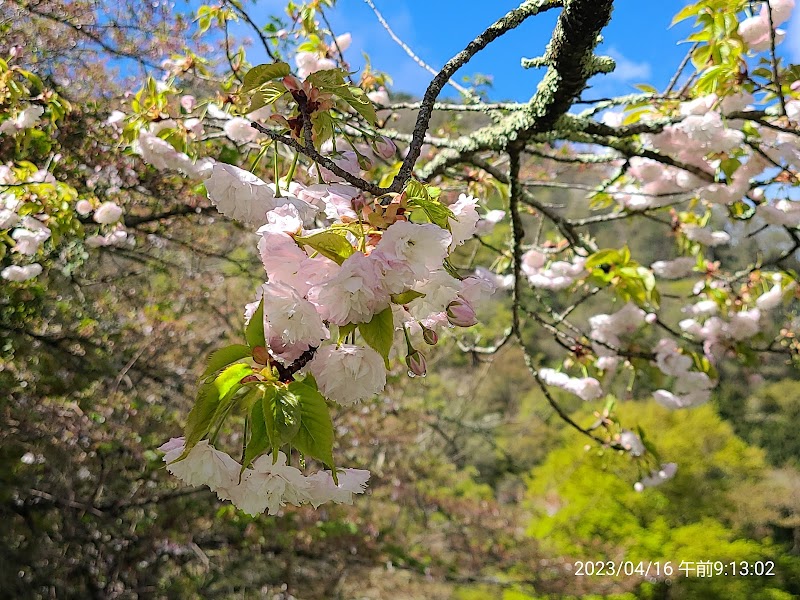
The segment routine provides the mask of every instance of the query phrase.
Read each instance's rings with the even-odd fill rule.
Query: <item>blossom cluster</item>
[[[480,273],[462,279],[447,263],[448,254],[476,234],[480,220],[476,198],[463,194],[450,206],[440,205],[447,215],[446,221],[410,220],[412,214],[426,215],[413,193],[428,194],[421,185],[383,201],[368,202],[361,191],[321,169],[326,182],[307,186],[295,181],[267,183],[249,171],[215,161],[205,182],[208,196],[219,212],[254,229],[267,281],[258,288],[256,300],[245,308],[245,319],[250,325],[256,314],[261,314],[265,347],[256,361],[277,367],[275,373],[291,368],[304,357],[299,374],[311,379],[322,396],[344,407],[373,397],[385,388],[390,356],[404,357],[411,375],[424,376],[427,370],[421,344],[435,345],[442,330],[455,326],[468,327],[477,323],[476,307],[495,291],[493,280]],[[284,454],[260,456],[247,469],[203,440],[185,452],[183,441],[176,439],[162,447],[170,471],[191,485],[204,484],[248,513],[276,513],[280,506],[352,501],[352,493],[362,493],[370,472],[351,469],[337,471],[338,486],[330,472],[323,471],[308,477],[287,464]],[[333,160],[351,173],[360,174],[359,159],[342,152],[332,154]],[[272,378],[255,370],[251,378],[273,385]]]
[[[521,269],[532,287],[553,290],[560,290],[568,288],[577,280],[588,274],[584,266],[585,260],[582,256],[576,256],[570,261],[548,261],[548,255],[533,249],[522,255]]]
[[[287,504],[295,505],[310,504],[316,508],[325,503],[353,504],[353,495],[363,493],[370,475],[369,471],[356,469],[342,469],[337,474],[338,484],[329,471],[320,471],[307,477],[298,469],[287,464],[287,456],[282,452],[278,452],[276,458],[271,454],[263,455],[254,461],[252,467],[245,468],[228,454],[217,449],[205,439],[193,446],[185,457],[181,458],[185,451],[185,438],[172,438],[160,447],[167,470],[187,484],[193,486],[207,485],[222,500],[229,500],[242,511],[255,516],[267,511],[269,515],[276,515]]]
[[[311,348],[318,348],[307,368],[314,376],[321,391],[342,405],[379,393],[386,383],[382,357],[369,345],[343,345],[330,330],[368,323],[378,314],[392,308],[395,340],[411,354],[415,352],[406,341],[406,336],[424,330],[440,331],[451,325],[470,326],[476,323],[475,306],[495,290],[491,280],[476,276],[457,279],[443,266],[448,253],[474,234],[479,219],[474,198],[463,195],[451,206],[450,231],[433,223],[417,223],[406,220],[406,209],[376,204],[372,209],[383,210],[383,219],[395,218],[383,231],[363,224],[355,212],[365,213],[366,204],[359,189],[342,183],[304,185],[294,182],[279,194],[277,187],[238,167],[217,163],[206,183],[210,198],[221,213],[258,228],[258,248],[268,279],[247,311],[248,319],[263,297],[264,329],[272,356],[283,364],[290,364]],[[335,244],[341,253],[339,261],[319,249],[318,244]],[[392,297],[407,296],[397,303]]]

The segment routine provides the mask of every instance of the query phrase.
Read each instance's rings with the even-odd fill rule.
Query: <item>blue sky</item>
[[[587,97],[599,97],[633,92],[635,83],[648,83],[664,88],[689,46],[680,42],[692,31],[689,20],[670,29],[671,18],[688,2],[684,0],[616,0],[611,23],[605,30],[600,53],[609,54],[618,61],[614,74],[595,77]],[[373,0],[394,30],[418,55],[435,68],[440,67],[488,25],[519,3],[515,0]],[[527,100],[534,90],[542,72],[520,68],[520,58],[542,55],[559,11],[554,10],[531,19],[478,54],[455,78],[460,82],[462,76],[479,73],[493,76],[494,84],[489,96],[495,100]],[[354,42],[346,55],[355,70],[363,64],[362,53],[368,53],[375,68],[388,72],[394,79],[393,89],[421,95],[430,80],[430,75],[413,62],[386,34],[370,9],[362,0],[338,0],[337,7],[329,16],[337,33],[351,32]],[[786,27],[788,34],[782,50],[796,62],[800,62],[800,8]],[[282,11],[286,0],[261,0],[249,9],[256,22],[265,23],[267,15]],[[252,45],[250,59],[258,60],[257,46]],[[442,96],[458,96],[448,85]]]

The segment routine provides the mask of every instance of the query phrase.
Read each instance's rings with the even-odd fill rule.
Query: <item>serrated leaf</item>
[[[321,112],[317,111],[311,116],[312,125],[312,129],[314,145],[318,148],[326,141],[332,138],[334,134],[334,127],[335,121],[329,112]]]
[[[422,209],[430,221],[442,228],[449,231],[449,219],[455,217],[450,209],[438,201],[425,197],[409,197],[409,205],[418,207]]]
[[[300,428],[292,443],[303,454],[321,461],[333,469],[334,461],[332,451],[334,436],[333,426],[328,407],[324,398],[315,388],[300,382],[292,382],[288,386],[292,393],[299,399],[301,416]]]
[[[264,327],[263,310],[263,298],[259,303],[259,304],[255,312],[252,316],[245,330],[245,337],[248,344],[251,348],[258,346],[266,346]]]
[[[347,71],[337,68],[317,71],[309,75],[306,79],[312,85],[325,91],[333,91],[333,88],[342,87],[347,85],[345,79],[347,75]]]
[[[252,68],[244,75],[242,88],[239,92],[245,93],[275,79],[283,78],[291,73],[291,68],[287,63],[281,62],[275,62],[277,63],[259,65]]]
[[[419,292],[415,290],[408,290],[401,293],[396,294],[392,294],[390,297],[392,302],[396,304],[401,305],[407,304],[412,301],[418,298],[425,297],[426,294]]]
[[[281,446],[292,441],[300,428],[301,418],[299,400],[295,394],[283,387],[271,388],[275,393],[265,395],[263,402],[263,413],[272,446],[275,452]]]
[[[334,261],[340,265],[350,256],[354,253],[354,249],[348,240],[341,235],[328,231],[324,231],[307,237],[294,237],[299,244],[309,246],[320,254]]]
[[[203,384],[200,388],[194,405],[189,414],[184,432],[186,440],[185,448],[187,452],[208,433],[221,402],[230,398],[241,385],[239,380],[252,373],[252,368],[244,364],[236,364],[230,366],[221,372],[213,381]]]
[[[393,315],[391,307],[389,307],[374,315],[370,322],[358,324],[359,331],[365,342],[380,354],[383,357],[388,369],[388,357],[393,343],[394,331]]]
[[[286,88],[284,84],[280,82],[271,82],[262,86],[253,92],[247,111],[249,113],[271,104],[275,102],[287,92]]]
[[[361,88],[354,86],[347,86],[343,88],[338,88],[333,92],[350,105],[357,112],[373,127],[377,121],[377,117],[375,107]]]
[[[214,351],[208,355],[206,362],[206,368],[200,378],[204,379],[214,374],[223,368],[237,361],[251,356],[251,350],[247,345],[239,344],[235,344]]]
[[[250,431],[250,436],[245,449],[242,469],[247,468],[255,458],[270,448],[270,437],[267,431],[267,427],[263,407],[264,398],[267,393],[266,389],[262,389],[254,388],[247,396],[255,394],[260,396],[251,408],[249,421]]]

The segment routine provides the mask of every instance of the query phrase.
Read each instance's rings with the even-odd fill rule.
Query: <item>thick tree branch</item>
[[[439,162],[453,160],[455,155],[472,153],[483,150],[505,151],[509,144],[518,140],[526,141],[536,134],[553,130],[557,122],[569,109],[584,89],[589,78],[593,75],[608,70],[607,62],[598,60],[593,51],[598,42],[600,32],[607,24],[610,18],[613,0],[566,0],[547,50],[541,62],[548,65],[548,69],[530,101],[525,108],[508,115],[497,123],[454,141],[454,149],[443,152],[422,170],[423,177],[439,168]],[[415,137],[422,137],[415,128]]]

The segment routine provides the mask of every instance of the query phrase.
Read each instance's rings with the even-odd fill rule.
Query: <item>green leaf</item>
[[[356,329],[357,325],[352,323],[347,324],[342,326],[339,326],[338,331],[338,338],[340,343],[350,334]]]
[[[333,470],[334,461],[332,452],[334,437],[333,425],[325,399],[318,391],[304,382],[291,382],[287,388],[299,399],[301,415],[301,426],[292,444],[303,454],[320,460]]]
[[[254,388],[248,395],[256,394],[261,396],[254,404],[250,412],[249,427],[250,425],[250,437],[245,448],[243,464],[242,469],[247,468],[255,458],[270,448],[270,439],[267,429],[264,410],[264,403],[267,393],[267,389],[262,389]]]
[[[369,323],[365,323],[359,324],[359,330],[365,342],[380,354],[383,357],[388,369],[388,358],[392,345],[394,334],[393,314],[390,306],[379,313],[375,314]]]
[[[618,249],[603,249],[589,256],[586,261],[585,265],[587,269],[591,269],[607,264],[615,264],[621,262],[622,257]]]
[[[253,92],[247,111],[252,112],[264,106],[272,104],[287,92],[285,85],[280,82],[271,82],[262,86]]]
[[[259,65],[252,68],[244,75],[242,88],[239,92],[244,93],[254,89],[272,80],[282,78],[290,74],[291,70],[290,66],[286,63],[282,62],[275,62],[277,63]]]
[[[334,261],[340,265],[350,256],[354,253],[354,249],[348,240],[341,235],[328,231],[324,231],[307,237],[295,237],[295,240],[301,245],[308,245],[320,254]]]
[[[201,386],[195,403],[189,414],[184,432],[186,440],[186,454],[193,446],[207,435],[216,415],[221,402],[229,400],[236,391],[241,387],[240,380],[244,377],[252,373],[252,368],[244,364],[234,364],[224,370],[211,382],[206,383]]]
[[[450,209],[439,201],[434,199],[426,186],[416,180],[412,180],[408,184],[405,190],[408,199],[409,205],[421,208],[425,213],[430,221],[444,229],[449,230],[449,219],[455,217]]]
[[[239,344],[235,344],[216,350],[208,355],[206,368],[201,376],[202,380],[214,374],[223,368],[237,361],[251,356],[251,350],[247,345]]]
[[[348,85],[346,81],[347,71],[340,69],[332,69],[314,72],[305,79],[322,90],[334,94],[344,101],[363,117],[371,125],[375,125],[377,118],[374,106],[365,93],[360,87]]]
[[[697,14],[701,8],[696,4],[690,4],[679,11],[674,17],[670,26],[673,26],[678,23]]]
[[[334,93],[340,97],[362,116],[369,124],[374,126],[377,120],[376,110],[374,106],[365,93],[361,88],[354,86],[346,86],[346,87],[334,89]]]
[[[245,337],[248,344],[251,348],[258,346],[266,346],[263,316],[263,298],[259,303],[259,304],[255,312],[251,318],[245,330]]]
[[[298,397],[288,389],[283,387],[267,388],[273,390],[273,394],[265,394],[263,401],[263,413],[272,446],[276,455],[278,448],[284,444],[291,442],[296,435],[301,425],[301,417],[299,401]]]
[[[332,138],[334,134],[334,127],[335,121],[330,113],[317,111],[311,116],[313,138],[315,146],[318,148],[326,141]]]
[[[392,302],[396,304],[401,305],[407,304],[412,301],[416,299],[421,297],[425,297],[425,294],[414,290],[408,290],[398,294],[392,294],[390,297]]]
[[[338,68],[336,69],[321,70],[310,74],[306,79],[312,85],[326,91],[333,92],[335,88],[344,87],[348,86],[344,78],[347,76],[347,71]]]

